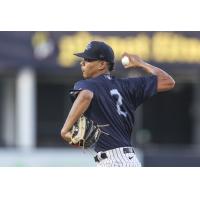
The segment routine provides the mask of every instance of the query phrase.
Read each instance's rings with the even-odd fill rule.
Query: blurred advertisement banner
[[[100,40],[104,41],[113,47],[116,63],[119,63],[122,53],[127,52],[140,55],[144,60],[156,63],[163,63],[169,67],[176,62],[176,67],[182,66],[191,67],[197,67],[200,62],[200,32],[121,32],[123,31],[115,32],[110,32],[106,31],[98,32],[55,32],[51,31],[49,32],[0,32],[0,67],[18,67],[26,65],[39,68],[46,67],[54,69],[57,68],[76,68],[78,60],[74,53],[83,51],[88,42],[92,40]]]

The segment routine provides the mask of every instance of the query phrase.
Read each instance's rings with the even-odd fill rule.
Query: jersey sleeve
[[[83,80],[79,81],[74,84],[74,87],[71,91],[70,89],[70,94],[69,92],[72,101],[74,101],[79,93],[80,91],[84,90],[88,90],[94,93],[95,92],[95,88],[93,84],[90,82],[86,80]]]
[[[87,89],[85,90],[91,90],[89,91],[94,92],[95,89],[94,88],[93,84],[90,82],[86,80],[82,80],[77,82],[76,82],[74,86],[74,90],[79,90],[79,91],[83,90]]]
[[[128,78],[127,81],[126,87],[128,92],[129,90],[130,98],[135,107],[136,108],[146,100],[156,94],[157,94],[157,76],[153,75],[148,76],[133,78]]]

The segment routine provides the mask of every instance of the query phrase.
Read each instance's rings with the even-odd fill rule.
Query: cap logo
[[[88,50],[92,48],[92,44],[90,43],[89,43],[86,48],[86,50]]]

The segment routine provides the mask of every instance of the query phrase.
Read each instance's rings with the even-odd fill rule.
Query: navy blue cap
[[[87,46],[83,53],[79,53],[73,54],[79,57],[87,59],[102,60],[109,62],[114,64],[114,53],[111,47],[105,43],[100,41],[91,41]]]

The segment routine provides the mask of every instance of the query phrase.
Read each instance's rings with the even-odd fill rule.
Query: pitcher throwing
[[[91,41],[87,46],[84,52],[75,54],[77,56],[83,59],[80,64],[84,79],[75,83],[74,88],[71,93],[74,98],[74,102],[69,114],[61,131],[61,135],[64,140],[72,144],[75,140],[73,135],[85,136],[78,133],[75,134],[72,128],[83,115],[85,116],[87,120],[90,120],[96,124],[94,131],[88,128],[86,129],[93,133],[97,134],[93,137],[94,144],[94,148],[97,153],[94,158],[97,166],[114,167],[136,167],[141,165],[136,156],[134,149],[131,145],[131,136],[135,119],[134,117],[134,113],[137,107],[145,101],[157,93],[170,90],[174,87],[175,82],[171,76],[164,71],[145,62],[138,56],[125,53],[121,56],[127,56],[129,60],[125,68],[138,67],[146,71],[150,75],[141,77],[120,79],[111,75],[114,65],[114,53],[111,47],[105,43],[100,41]],[[77,145],[84,146],[84,142],[80,143],[76,142]],[[85,122],[84,127],[91,123]],[[83,137],[81,141],[87,141]],[[91,142],[86,143],[90,144]]]

